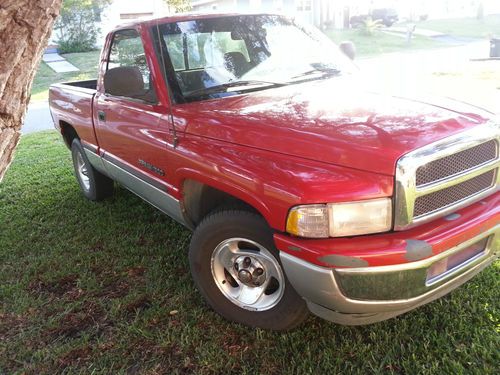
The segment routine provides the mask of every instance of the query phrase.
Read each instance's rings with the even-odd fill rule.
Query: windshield
[[[167,68],[174,72],[176,86],[184,99],[194,100],[235,94],[244,91],[259,90],[311,80],[319,79],[352,72],[355,67],[326,36],[314,28],[302,26],[285,17],[272,15],[242,15],[193,20],[180,22],[161,24],[153,34],[161,50]]]

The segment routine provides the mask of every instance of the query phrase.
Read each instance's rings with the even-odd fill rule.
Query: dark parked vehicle
[[[396,10],[391,8],[380,8],[378,9],[374,9],[369,12],[369,14],[354,16],[350,18],[351,27],[356,28],[362,25],[366,20],[370,18],[375,21],[380,20],[385,26],[390,27],[399,20],[398,15]]]

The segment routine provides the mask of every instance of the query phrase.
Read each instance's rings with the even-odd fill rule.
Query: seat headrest
[[[233,73],[238,77],[245,73],[245,69],[248,63],[244,55],[240,52],[228,52],[223,55],[224,60],[224,64],[227,70]]]
[[[136,66],[124,66],[110,69],[104,74],[104,84],[105,92],[117,96],[129,96],[140,95],[144,93],[144,81],[140,69]]]

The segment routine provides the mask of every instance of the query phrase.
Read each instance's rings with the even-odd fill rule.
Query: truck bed
[[[63,83],[59,83],[51,85],[49,91],[49,103],[54,123],[56,129],[64,133],[65,124],[69,124],[75,129],[82,139],[86,139],[92,144],[97,145],[97,141],[93,129],[93,100],[96,93],[97,84],[97,80],[85,80]]]
[[[84,88],[87,89],[96,90],[97,88],[97,81],[96,79],[94,80],[90,80],[74,81],[60,84],[62,85],[66,85],[74,87]]]

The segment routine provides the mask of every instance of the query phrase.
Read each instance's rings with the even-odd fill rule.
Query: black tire
[[[189,247],[189,259],[192,276],[198,289],[211,307],[218,313],[229,320],[253,327],[275,330],[287,330],[298,326],[308,315],[308,310],[305,302],[292,287],[283,271],[284,289],[278,302],[272,307],[263,311],[253,311],[240,307],[221,292],[212,271],[212,255],[221,242],[234,238],[243,238],[259,244],[276,260],[275,264],[282,268],[278,251],[274,246],[273,233],[263,218],[256,213],[237,209],[214,211],[206,217],[195,230]]]
[[[87,157],[79,139],[75,138],[72,143],[71,148],[74,169],[75,171],[75,176],[80,186],[83,195],[88,199],[94,201],[100,201],[113,195],[114,188],[114,184],[113,180],[101,173],[92,166]],[[81,165],[82,161],[85,168],[88,181],[83,181],[84,178],[82,174],[79,170],[79,164]]]

